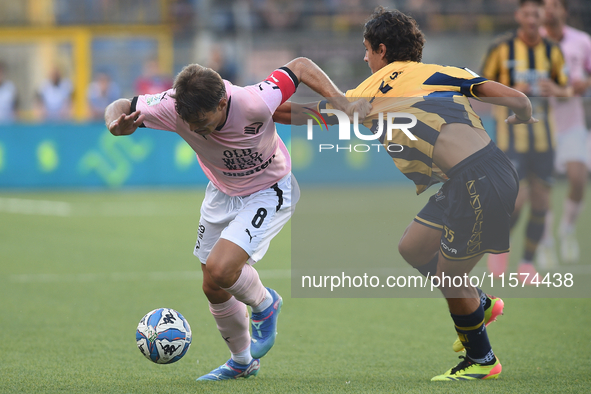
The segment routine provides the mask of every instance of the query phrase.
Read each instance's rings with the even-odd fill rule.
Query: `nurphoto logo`
[[[366,141],[380,140],[384,132],[384,123],[386,123],[385,131],[386,135],[386,141],[392,141],[393,130],[400,130],[411,140],[417,140],[417,137],[412,134],[410,129],[417,124],[417,118],[412,114],[401,112],[388,112],[386,115],[386,122],[384,122],[384,114],[379,112],[377,120],[377,128],[373,134],[364,134],[359,131],[359,114],[355,111],[353,119],[353,133],[359,140]],[[339,128],[338,140],[343,141],[347,141],[351,140],[351,123],[349,117],[345,112],[334,109],[322,109],[320,113],[332,113],[337,117]],[[341,150],[360,152],[367,152],[371,150],[371,146],[376,146],[378,150],[383,144],[360,144],[344,146],[329,144],[319,144],[319,151],[336,149],[336,153]],[[313,113],[306,113],[313,118],[307,120],[307,140],[313,140],[313,119],[322,129],[324,124],[328,130],[328,126],[323,116],[315,110],[305,107]],[[404,149],[401,144],[389,143],[386,149],[390,152],[400,152]],[[404,123],[397,123],[402,119],[406,120],[410,118],[410,122]]]

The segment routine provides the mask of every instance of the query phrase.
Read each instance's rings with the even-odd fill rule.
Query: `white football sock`
[[[248,348],[241,352],[234,354],[233,352],[231,356],[232,360],[239,364],[246,365],[248,365],[252,360],[253,359],[250,352],[250,345]]]
[[[553,230],[554,220],[554,216],[552,211],[548,210],[546,214],[545,221],[544,231],[541,241],[540,239],[540,244],[548,246],[553,246],[554,244]]]
[[[253,312],[255,313],[259,313],[263,311],[273,304],[273,300],[272,296],[270,293],[267,289],[265,289],[266,293],[265,298],[260,304],[255,307],[251,307]]]
[[[565,235],[573,232],[575,225],[576,221],[580,214],[583,206],[583,202],[576,202],[571,200],[567,198],[564,203],[564,207],[563,214],[560,226],[560,231],[561,235]]]

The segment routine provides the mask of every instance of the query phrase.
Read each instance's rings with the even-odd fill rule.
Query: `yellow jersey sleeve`
[[[422,88],[427,91],[450,91],[460,93],[467,97],[476,97],[473,90],[474,86],[479,85],[488,81],[488,79],[480,76],[467,68],[451,67],[446,67],[434,73],[424,81]]]

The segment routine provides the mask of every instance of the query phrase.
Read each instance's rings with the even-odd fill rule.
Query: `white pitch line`
[[[72,212],[72,207],[70,203],[59,201],[38,200],[14,198],[0,198],[0,212],[4,212],[16,214],[38,215],[57,216],[71,216]]]
[[[66,282],[73,283],[102,282],[119,282],[142,281],[159,281],[182,280],[202,280],[202,271],[165,271],[163,272],[139,272],[117,273],[92,273],[70,274],[17,274],[9,275],[9,281],[15,283],[62,283]],[[285,269],[283,270],[258,270],[259,274],[262,279],[283,279],[291,277],[291,270]]]
[[[131,203],[127,202],[109,202],[96,204],[80,202],[72,203],[61,201],[56,201],[0,197],[0,212],[15,214],[38,215],[67,217],[76,216],[121,217],[174,216],[185,215],[192,212],[186,210],[182,210],[172,204],[164,204],[157,202],[144,201]]]
[[[185,215],[193,212],[180,209],[173,204],[168,204],[146,201],[132,203],[126,202],[108,202],[94,205],[84,204],[77,204],[74,208],[74,214],[77,216],[97,216],[120,217],[127,217],[131,216],[138,217],[163,216],[174,216]]]

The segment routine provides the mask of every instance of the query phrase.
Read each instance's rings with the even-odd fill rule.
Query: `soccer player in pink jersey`
[[[564,203],[563,215],[559,226],[560,248],[562,261],[568,263],[578,262],[579,257],[579,247],[575,233],[576,221],[582,209],[585,185],[587,180],[586,162],[588,153],[587,144],[588,135],[583,102],[581,97],[591,85],[591,37],[586,33],[566,25],[567,11],[567,0],[545,0],[545,24],[541,34],[559,43],[564,56],[570,80],[575,96],[569,99],[561,99],[551,98],[557,135],[557,146],[555,162],[556,170],[561,173],[566,172],[570,187],[568,196]],[[546,219],[546,226],[541,249],[537,261],[541,268],[550,268],[556,265],[556,254],[554,250],[554,242],[552,234],[552,214],[550,210]]]
[[[196,245],[193,252],[202,263],[203,289],[220,333],[230,349],[231,358],[224,364],[197,380],[223,380],[258,375],[260,360],[274,344],[277,326],[277,317],[282,307],[282,298],[275,290],[264,287],[253,265],[263,257],[272,239],[288,221],[299,198],[299,188],[291,172],[291,161],[286,147],[277,134],[272,116],[276,108],[290,98],[300,82],[304,83],[348,114],[368,112],[371,106],[364,100],[350,103],[317,65],[305,58],[298,58],[274,71],[261,83],[245,87],[236,86],[224,80],[214,70],[195,64],[185,67],[176,78],[172,89],[157,94],[136,96],[132,100],[120,99],[110,104],[105,111],[106,124],[113,135],[130,135],[140,126],[176,132],[194,149],[202,169],[210,181],[201,208]],[[247,304],[252,308],[252,339],[249,333]]]

